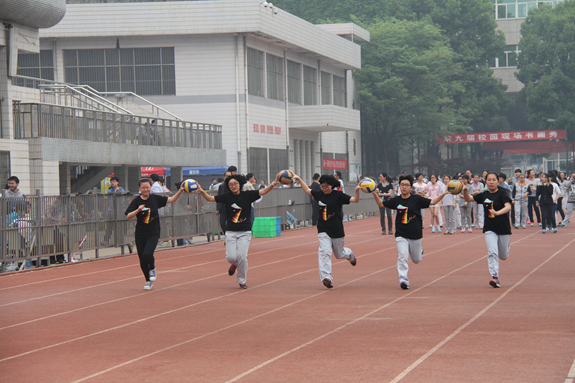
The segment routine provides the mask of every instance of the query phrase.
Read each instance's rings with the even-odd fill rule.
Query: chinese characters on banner
[[[566,130],[542,130],[540,131],[505,132],[481,133],[458,134],[448,135],[442,137],[436,136],[437,140],[441,144],[467,143],[490,142],[515,141],[534,140],[553,139],[551,140],[566,139]]]
[[[258,124],[253,124],[253,131],[257,133],[260,132],[262,133],[273,134],[281,135],[281,127],[274,126],[270,125]]]
[[[347,160],[333,159],[328,159],[324,158],[322,162],[322,168],[325,169],[331,169],[346,170],[347,168]]]

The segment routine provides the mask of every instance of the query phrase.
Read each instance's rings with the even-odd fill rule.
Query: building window
[[[346,87],[345,78],[333,75],[333,104],[339,106],[346,107]]]
[[[263,52],[251,48],[247,48],[248,81],[248,94],[262,97],[264,96],[263,85],[263,75],[264,63]]]
[[[10,164],[10,152],[8,151],[0,151],[0,175],[1,179],[5,182],[11,175]]]
[[[301,64],[288,60],[287,63],[288,87],[288,102],[296,104],[302,104],[301,99]]]
[[[526,18],[530,9],[535,8],[541,5],[549,5],[553,7],[564,0],[543,1],[521,0],[491,0],[495,8],[495,19],[505,19]]]
[[[267,67],[267,98],[282,101],[284,100],[284,73],[283,58],[269,54],[266,55]]]
[[[496,68],[517,67],[517,56],[520,51],[518,45],[507,45],[503,54],[496,58],[489,60],[488,64],[490,68]]]
[[[317,105],[317,73],[315,68],[310,67],[303,65],[304,95],[304,105]]]
[[[332,103],[331,100],[331,74],[326,72],[321,71],[321,101],[322,105],[329,105]]]
[[[77,50],[64,50],[64,61],[65,81],[72,84],[88,85],[101,92],[132,92],[142,95],[176,95],[174,47],[164,48],[107,49]]]
[[[25,53],[18,54],[18,66],[17,75],[18,75],[48,80],[54,80],[54,67],[53,50],[41,50],[39,54],[33,53],[29,54]]]

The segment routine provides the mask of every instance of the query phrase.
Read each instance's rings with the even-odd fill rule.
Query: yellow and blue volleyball
[[[447,187],[447,191],[450,193],[454,195],[456,195],[460,193],[462,189],[462,184],[460,181],[456,180],[451,180],[448,185]]]
[[[283,170],[280,175],[279,180],[280,183],[286,185],[287,185],[291,184],[294,174],[292,171],[288,170]]]
[[[183,181],[183,188],[185,192],[190,193],[191,193],[197,190],[198,188],[197,183],[195,180],[191,179],[186,179],[188,180]]]
[[[374,180],[366,177],[360,181],[360,186],[361,190],[365,193],[371,193],[375,190],[376,186],[376,184]]]

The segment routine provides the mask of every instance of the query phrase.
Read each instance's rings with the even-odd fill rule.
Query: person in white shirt
[[[162,187],[160,183],[159,184],[160,178],[160,176],[159,175],[154,173],[155,174],[151,174],[150,178],[153,182],[151,189],[151,193],[163,193]]]
[[[336,179],[337,180],[339,181],[340,187],[336,188],[336,190],[338,190],[342,192],[343,193],[345,193],[344,188],[344,184],[342,178],[341,180],[342,173],[339,171],[337,171],[334,176]]]

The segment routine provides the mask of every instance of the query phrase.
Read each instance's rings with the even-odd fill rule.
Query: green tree
[[[545,5],[532,10],[521,27],[522,38],[520,42],[521,50],[518,59],[518,72],[516,76],[525,86],[519,95],[526,101],[530,121],[541,128],[567,129],[572,140],[575,136],[575,4],[572,0],[559,4],[554,8]],[[555,120],[552,124],[548,122],[549,118]]]
[[[363,46],[364,68],[356,74],[359,85],[359,99],[362,106],[362,137],[365,154],[365,170],[370,173],[376,173],[382,170],[389,170],[390,154],[397,153],[398,148],[416,139],[418,145],[424,145],[433,140],[441,127],[455,123],[452,95],[462,90],[457,78],[460,72],[459,65],[454,63],[455,56],[447,41],[436,26],[425,20],[415,21],[404,21],[390,19],[386,21],[378,21],[369,28],[371,35],[371,43]]]

